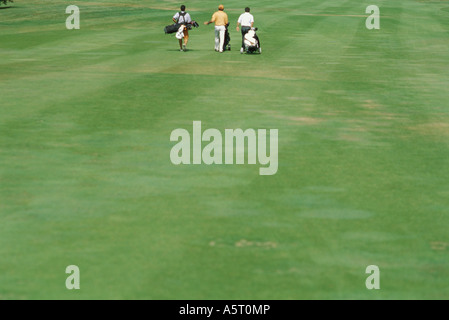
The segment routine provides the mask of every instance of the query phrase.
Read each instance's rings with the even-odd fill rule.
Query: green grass
[[[188,10],[201,26],[191,32],[190,52],[180,53],[175,36],[162,33],[181,3],[176,1],[134,0],[72,1],[54,0],[45,5],[32,0],[17,0],[10,9],[0,9],[0,299],[449,299],[449,105],[448,101],[449,73],[449,3],[442,1],[292,1],[260,1],[252,6],[264,52],[256,56],[239,55],[240,36],[233,27],[243,8],[240,0],[225,1],[232,24],[231,32],[233,51],[222,54],[213,52],[214,27],[202,25],[216,8],[216,1],[188,0]],[[170,161],[170,132],[177,128],[191,129],[194,120],[201,120],[204,128],[279,129],[279,172],[274,176],[258,176],[258,166],[173,166]],[[65,30],[65,7],[73,3],[81,8],[81,30]],[[381,31],[365,29],[365,8],[373,3],[381,7]],[[81,268],[81,291],[67,291],[65,267],[74,264]],[[365,267],[374,264],[381,268],[381,291],[367,291]]]

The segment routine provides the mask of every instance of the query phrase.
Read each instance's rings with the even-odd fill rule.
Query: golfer
[[[221,5],[218,7],[218,11],[214,13],[211,20],[203,24],[208,25],[212,23],[215,23],[215,51],[222,53],[223,52],[223,48],[225,37],[226,26],[227,26],[229,22],[228,20],[228,16],[224,11],[224,7],[225,6]]]
[[[173,17],[174,24],[175,23],[177,23],[185,25],[185,26],[183,34],[184,44],[182,39],[183,38],[179,39],[180,51],[185,51],[187,50],[187,46],[189,39],[189,34],[187,26],[187,24],[192,23],[192,20],[190,14],[185,11],[186,9],[185,5],[182,5],[180,9],[181,9],[181,11],[176,13]]]
[[[239,31],[239,27],[241,24],[242,42],[242,46],[240,52],[244,53],[245,48],[245,44],[244,41],[246,33],[253,28],[254,24],[254,18],[252,14],[250,14],[250,9],[251,8],[247,7],[245,9],[245,13],[241,14],[238,20],[237,25],[237,32]]]

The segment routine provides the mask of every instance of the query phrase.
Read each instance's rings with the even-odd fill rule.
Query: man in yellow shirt
[[[229,21],[228,20],[228,16],[224,11],[224,6],[220,5],[217,12],[214,13],[211,20],[203,24],[208,25],[212,23],[215,23],[215,51],[222,52],[223,52],[223,48],[225,37],[225,31]]]

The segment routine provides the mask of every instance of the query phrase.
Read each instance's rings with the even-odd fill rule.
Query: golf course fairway
[[[206,299],[302,300],[309,299],[449,299],[449,3],[445,1],[327,0],[223,1],[229,18],[232,51],[214,52],[214,27],[203,25],[217,9],[217,1],[96,0],[52,1],[17,0],[0,10],[0,299],[153,299],[157,300]],[[173,130],[184,129],[192,135],[194,123],[201,121],[202,132],[212,128],[225,135],[225,129],[278,130],[278,157],[276,174],[260,175],[261,163],[174,165],[170,154],[176,143],[170,139]],[[237,18],[249,4],[263,49],[262,54],[240,54],[241,34],[236,31]],[[200,27],[191,30],[188,51],[180,52],[177,38],[163,32],[182,3]],[[66,7],[74,4],[80,9],[80,29],[66,29]],[[81,290],[67,290],[67,266],[79,267]],[[380,29],[368,29],[366,8],[372,4],[380,8]],[[367,289],[368,266],[378,266],[380,289]]]

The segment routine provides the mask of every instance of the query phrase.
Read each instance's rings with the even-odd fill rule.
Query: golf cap
[[[218,9],[220,10],[224,10],[224,5],[219,5]]]

